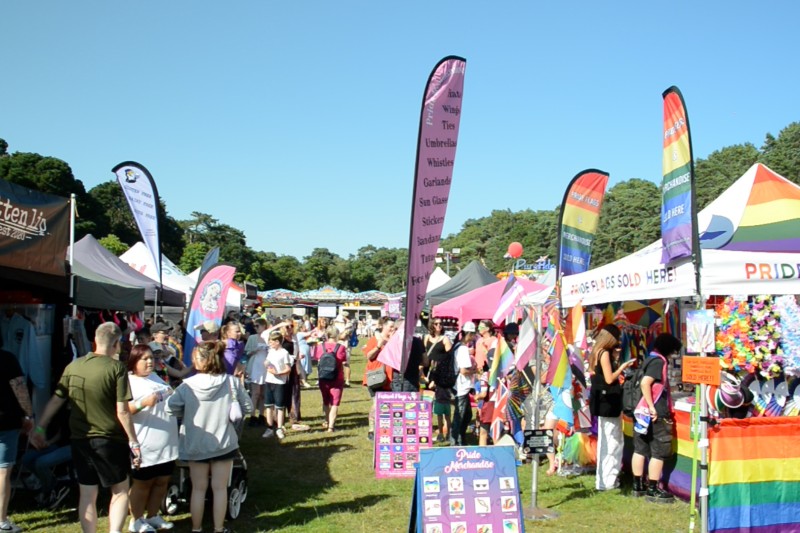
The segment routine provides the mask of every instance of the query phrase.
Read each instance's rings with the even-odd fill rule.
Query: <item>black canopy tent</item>
[[[144,310],[145,288],[128,285],[105,277],[96,273],[75,259],[72,270],[75,277],[75,303],[79,306],[87,308],[100,309],[113,308],[114,310],[136,312]]]
[[[447,282],[436,289],[426,294],[427,305],[432,307],[460,295],[489,284],[498,281],[497,276],[490,271],[478,261],[474,260],[466,267],[460,271]]]
[[[163,305],[183,307],[185,303],[185,293],[163,286],[163,291],[157,282],[135,270],[104,247],[90,234],[74,244],[74,260],[93,272],[111,280],[127,285],[144,289],[144,301],[152,303],[159,301],[158,294],[162,294],[160,300]]]

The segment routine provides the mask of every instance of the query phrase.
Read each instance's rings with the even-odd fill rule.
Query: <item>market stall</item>
[[[698,215],[701,254],[700,285],[703,298],[724,295],[706,306],[714,309],[716,320],[716,347],[721,369],[736,383],[743,378],[755,382],[750,406],[736,396],[736,387],[711,392],[707,402],[712,415],[720,421],[709,430],[709,530],[727,532],[747,530],[781,531],[800,530],[800,445],[800,408],[792,410],[789,400],[759,386],[776,378],[791,390],[796,387],[800,368],[800,311],[794,296],[800,293],[800,188],[762,165],[756,164]],[[565,307],[621,301],[693,297],[695,292],[694,268],[689,259],[667,266],[661,264],[661,241],[657,241],[644,249],[618,261],[578,275],[562,278],[562,302]],[[676,415],[675,463],[665,469],[666,484],[677,496],[690,495],[691,454],[694,446],[688,441],[690,418],[680,403]]]

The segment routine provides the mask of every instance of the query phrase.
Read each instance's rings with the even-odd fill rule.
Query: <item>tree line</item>
[[[188,220],[178,220],[169,215],[166,203],[162,198],[158,212],[163,253],[175,261],[182,270],[189,272],[199,267],[206,253],[215,246],[220,246],[220,260],[237,265],[237,281],[250,281],[263,290],[280,288],[302,291],[329,285],[352,291],[378,290],[388,292],[399,292],[405,289],[408,249],[364,246],[345,259],[325,248],[317,248],[301,260],[292,256],[254,250],[248,246],[244,233],[207,213],[192,212]],[[90,233],[117,256],[141,239],[121,189],[114,179],[87,190],[65,161],[34,153],[8,152],[8,143],[0,138],[0,179],[43,192],[63,196],[76,195],[78,209],[76,240]],[[546,255],[555,261],[559,205],[549,210],[495,210],[489,216],[467,220],[459,231],[442,239],[441,246],[446,249],[460,248],[459,264],[454,269],[479,259],[490,271],[498,272],[509,269],[509,261],[503,258],[510,242],[521,242],[529,262]],[[660,188],[654,182],[635,178],[618,183],[607,191],[601,211],[597,236],[593,244],[592,266],[600,266],[630,254],[660,237]],[[796,184],[800,184],[800,121],[786,126],[776,137],[768,133],[760,149],[749,143],[725,147],[695,162],[697,205],[701,210],[755,163],[760,161]]]

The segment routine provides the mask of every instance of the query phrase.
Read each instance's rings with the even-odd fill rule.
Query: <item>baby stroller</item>
[[[167,491],[161,511],[170,516],[177,514],[181,505],[187,505],[191,495],[191,484],[188,463],[178,460],[176,470]],[[240,452],[234,460],[228,485],[228,499],[227,514],[230,519],[235,520],[240,514],[242,505],[246,500],[248,491],[247,478],[247,463]]]

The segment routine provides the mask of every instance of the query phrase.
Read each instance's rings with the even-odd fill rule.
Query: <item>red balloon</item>
[[[522,245],[518,242],[511,242],[508,247],[508,254],[513,258],[517,259],[521,257],[523,253],[523,249]]]

